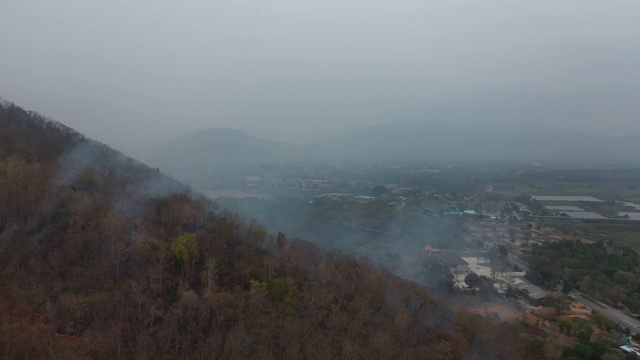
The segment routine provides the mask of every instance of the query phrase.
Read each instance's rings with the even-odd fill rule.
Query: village
[[[446,212],[442,215],[459,217],[458,223],[466,230],[468,241],[482,242],[482,249],[446,250],[427,245],[423,248],[425,256],[435,258],[450,271],[455,288],[459,293],[474,297],[483,297],[482,301],[470,301],[469,309],[501,321],[521,320],[541,328],[558,336],[564,332],[562,328],[577,320],[593,326],[593,335],[611,343],[618,344],[622,352],[640,355],[640,347],[635,340],[640,331],[639,314],[626,314],[622,311],[590,297],[574,289],[568,290],[559,285],[553,289],[543,289],[525,278],[530,265],[526,261],[527,250],[535,244],[563,240],[565,236],[554,229],[540,224],[527,206],[517,202],[509,202],[510,213],[504,220],[495,214],[483,215],[471,210]],[[566,208],[549,206],[550,210],[565,212]]]
[[[631,249],[627,252],[637,260],[640,242],[633,237],[640,223],[639,196],[620,197],[615,195],[619,184],[607,184],[608,193],[596,194],[588,187],[576,187],[570,184],[540,181],[540,168],[493,169],[409,164],[376,165],[327,163],[321,164],[265,164],[259,170],[243,168],[216,173],[226,178],[217,182],[206,176],[191,177],[193,185],[225,206],[235,209],[248,218],[254,218],[274,230],[312,241],[321,246],[368,258],[401,276],[447,294],[455,294],[461,307],[490,317],[498,321],[523,321],[560,343],[570,344],[576,341],[578,334],[619,346],[621,351],[640,355],[633,338],[640,332],[640,323],[633,317],[640,307],[621,300],[612,300],[576,280],[571,283],[552,274],[554,281],[541,282],[539,261],[531,264],[536,249],[566,241],[587,246],[600,243]],[[527,178],[529,172],[536,182]]]

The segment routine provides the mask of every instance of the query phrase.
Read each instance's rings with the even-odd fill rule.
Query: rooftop
[[[629,353],[631,352],[637,354],[635,355],[640,355],[640,346],[636,345],[624,345],[619,348],[626,352]]]
[[[546,295],[546,291],[526,280],[519,278],[520,281],[514,284],[514,287],[522,291],[526,290],[530,298],[536,300],[543,299]]]
[[[456,254],[452,252],[441,252],[439,255],[440,259],[448,266],[450,267],[457,266],[468,266],[468,263],[461,258],[461,257]]]
[[[574,211],[576,212],[585,211],[584,209],[576,206],[545,206],[546,209],[560,211]]]
[[[590,196],[545,196],[535,195],[531,198],[538,201],[553,201],[584,202],[604,202],[603,200]]]
[[[440,249],[432,247],[431,245],[428,245],[424,247],[424,249],[426,252],[435,253],[440,253],[441,251]]]

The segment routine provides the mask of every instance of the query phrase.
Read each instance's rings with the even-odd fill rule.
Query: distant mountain
[[[445,122],[408,121],[369,126],[339,134],[312,146],[314,154],[321,154],[328,158],[341,158],[347,160],[411,160],[441,162],[465,162],[486,161],[490,162],[513,161],[530,161],[550,163],[585,163],[616,164],[639,163],[636,154],[640,153],[640,136],[629,136],[613,137],[588,135],[536,125],[505,125],[483,124],[463,125]]]
[[[229,129],[209,129],[180,136],[154,146],[145,160],[158,166],[198,166],[207,164],[269,162],[286,162],[298,159],[303,147],[293,144],[270,141],[255,137],[239,130]]]
[[[145,158],[149,163],[168,166],[200,166],[206,164],[234,163],[308,161],[415,161],[464,163],[469,162],[532,162],[586,164],[600,165],[605,164],[616,165],[639,164],[640,136],[622,136],[616,137],[587,135],[575,132],[534,125],[506,125],[482,124],[464,125],[441,121],[400,121],[363,127],[338,134],[318,143],[305,146],[264,140],[237,130],[223,129],[214,129],[187,134],[161,144],[152,151],[153,156]]]

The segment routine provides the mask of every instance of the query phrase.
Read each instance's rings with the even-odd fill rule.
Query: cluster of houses
[[[524,278],[525,272],[493,272],[488,265],[489,261],[484,258],[475,256],[463,257],[452,251],[445,251],[428,245],[424,249],[425,253],[432,256],[436,256],[441,263],[448,268],[455,280],[456,287],[463,289],[467,288],[465,278],[471,273],[489,278],[494,282],[494,286],[499,294],[504,294],[506,288],[510,287],[516,289],[522,294],[524,294],[529,303],[534,306],[544,306],[548,299],[546,291],[530,282]]]

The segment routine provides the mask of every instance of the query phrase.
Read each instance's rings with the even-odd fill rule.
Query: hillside
[[[434,163],[523,162],[555,164],[592,165],[638,165],[638,159],[633,155],[640,152],[640,136],[623,136],[615,137],[590,135],[533,125],[464,125],[448,122],[426,121],[400,121],[364,127],[338,134],[315,144],[303,146],[263,140],[239,131],[215,129],[187,134],[159,145],[146,160],[155,165],[168,168],[210,165],[233,162],[251,163],[305,161],[421,161]]]
[[[59,124],[11,104],[1,103],[0,112],[0,190],[0,357],[15,359],[217,359],[358,359],[536,359],[545,357],[543,339],[528,335],[525,324],[507,325],[461,311],[454,313],[418,285],[401,279],[365,260],[342,254],[325,252],[306,242],[287,239],[285,234],[269,235],[257,222],[249,223],[204,198],[189,193],[188,189],[159,173]]]

